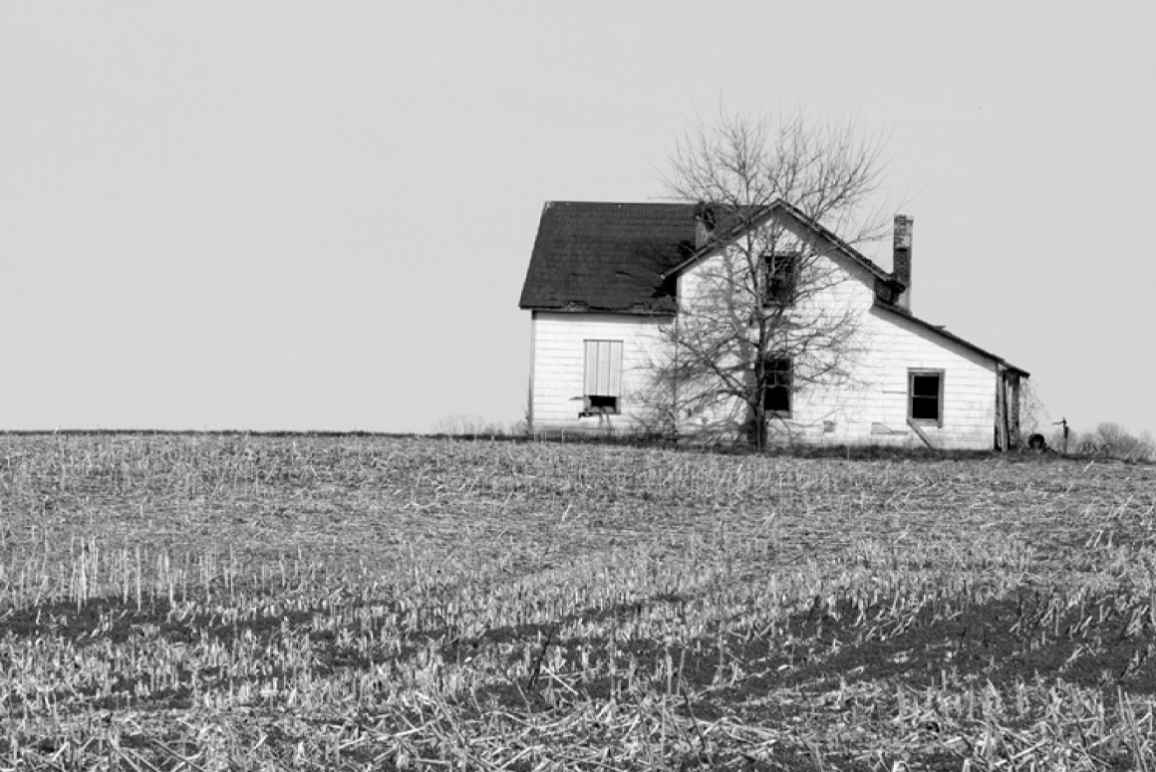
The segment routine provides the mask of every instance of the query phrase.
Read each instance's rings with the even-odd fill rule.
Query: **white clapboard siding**
[[[630,431],[645,428],[647,407],[639,396],[648,389],[651,378],[653,357],[663,349],[659,329],[670,322],[670,318],[635,315],[535,311],[532,316],[533,354],[530,403],[531,417],[535,431],[591,429],[596,430]],[[590,394],[619,397],[619,414],[604,417],[579,417],[584,408],[583,397]],[[602,385],[586,383],[592,373],[586,367],[591,341],[612,342],[611,346],[593,346],[608,365],[606,379]],[[614,381],[611,363],[616,361],[618,381]],[[612,390],[608,392],[588,390],[591,385]]]

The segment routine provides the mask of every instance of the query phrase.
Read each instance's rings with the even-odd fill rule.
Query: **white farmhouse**
[[[549,202],[544,207],[519,306],[531,312],[531,361],[528,411],[532,431],[644,431],[653,424],[646,391],[653,388],[654,363],[670,353],[669,330],[703,300],[699,287],[715,261],[721,260],[739,233],[717,234],[708,204]],[[855,315],[855,354],[849,364],[850,376],[837,383],[800,385],[790,378],[791,361],[777,362],[784,374],[763,402],[773,406],[778,437],[799,443],[921,445],[942,449],[986,449],[1014,446],[1019,435],[1020,381],[1029,374],[1000,357],[910,313],[911,218],[896,216],[893,272],[887,272],[786,202],[776,201],[760,213],[760,222],[771,223],[811,250],[838,281],[810,301]],[[709,417],[679,409],[679,435],[693,434]]]

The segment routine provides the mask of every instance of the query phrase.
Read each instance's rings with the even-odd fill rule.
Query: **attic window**
[[[765,275],[764,290],[764,304],[784,306],[790,305],[794,302],[797,290],[799,257],[797,253],[771,253],[763,256],[763,262]]]
[[[766,359],[764,372],[765,378],[763,396],[763,407],[767,413],[789,418],[791,411],[791,398],[792,374],[791,359],[787,357],[774,357]]]
[[[586,339],[584,343],[584,363],[583,408],[581,416],[619,414],[620,408],[623,340],[602,340]]]
[[[915,421],[943,426],[943,396],[944,374],[942,370],[908,370],[909,418]]]

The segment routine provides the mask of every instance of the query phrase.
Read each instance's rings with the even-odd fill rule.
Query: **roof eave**
[[[560,304],[556,305],[520,303],[518,307],[522,310],[537,311],[543,311],[572,314],[606,314],[640,316],[659,316],[670,317],[676,315],[677,311],[673,308],[667,309],[633,307],[627,308],[591,306],[584,304]]]
[[[999,366],[1025,377],[1030,377],[1030,373],[1023,369],[963,338],[925,320],[915,316],[906,310],[881,300],[877,297],[874,303],[874,307],[889,311],[924,328],[930,332],[964,347],[988,359]]]

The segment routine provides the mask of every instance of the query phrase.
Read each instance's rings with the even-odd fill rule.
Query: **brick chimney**
[[[910,311],[911,285],[911,266],[913,218],[902,214],[897,214],[894,218],[893,243],[893,278],[903,284],[905,288],[896,299],[896,304],[905,309]]]
[[[716,214],[710,205],[700,201],[695,208],[695,225],[694,246],[696,250],[701,248],[707,244],[713,235],[716,224]]]

